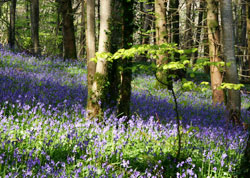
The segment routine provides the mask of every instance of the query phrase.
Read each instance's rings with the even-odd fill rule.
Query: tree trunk
[[[239,74],[242,75],[247,75],[245,69],[246,71],[246,65],[247,57],[246,59],[247,38],[246,36],[247,32],[246,15],[247,17],[246,10],[246,2],[244,1],[239,1],[236,5],[235,10],[236,8],[236,13],[238,10],[238,25],[236,26],[236,30],[238,33],[238,39],[236,39],[237,48],[236,49],[236,56],[238,56],[236,62],[238,59],[239,65]],[[247,78],[239,76],[239,81],[245,82]],[[235,18],[234,22],[236,20]],[[238,3],[238,7],[237,5]],[[239,7],[241,8],[238,8]]]
[[[107,62],[105,58],[99,58],[96,65],[96,72],[94,78],[94,82],[92,88],[92,90],[94,97],[92,102],[94,102],[94,116],[98,116],[102,115],[103,111],[102,109],[106,96],[105,97],[105,92],[107,85]],[[111,0],[104,0],[100,1],[100,32],[99,39],[98,52],[101,53],[105,53],[111,51],[109,50],[110,40],[110,25],[109,23],[111,19]]]
[[[27,0],[25,2],[25,7],[26,17],[25,15],[26,21],[26,30],[29,31],[30,29],[30,23],[31,19],[30,14],[30,2],[31,1]]]
[[[155,7],[156,23],[155,21],[156,27],[156,44],[159,45],[163,43],[167,43],[167,30],[166,13],[166,9],[165,5],[166,1],[164,0],[155,0]],[[163,61],[166,56],[165,55],[161,55],[157,61],[157,64],[163,64]]]
[[[95,12],[96,10],[95,17],[95,23],[96,21],[95,26],[95,30],[96,28],[95,33],[96,37],[95,35],[96,43],[96,49],[98,49],[98,45],[100,32],[100,0],[95,0]]]
[[[32,52],[34,55],[38,55],[40,54],[39,43],[39,0],[32,0],[31,3],[30,13],[31,15],[30,14],[31,20],[31,32],[33,48],[32,47]]]
[[[235,44],[233,27],[232,6],[232,0],[221,0],[221,8],[220,6],[221,12],[222,29],[223,39],[223,50],[224,54],[223,54],[226,64],[230,63],[230,67],[226,65],[226,81],[230,83],[237,84],[239,83],[237,71],[237,67],[235,57],[235,50],[234,48]],[[240,115],[241,104],[240,91],[238,90],[228,90],[227,107],[229,114],[229,119],[235,121],[239,121]]]
[[[169,10],[169,14],[171,19],[171,25],[172,43],[176,43],[179,47],[179,9],[178,11],[179,5],[179,0],[170,0]]]
[[[112,22],[111,20],[112,25],[112,29],[111,34],[113,35],[109,38],[111,38],[110,49],[111,53],[115,53],[115,52],[123,47],[122,38],[123,40],[123,10],[122,1],[120,0],[113,0],[112,7]],[[108,90],[109,92],[107,98],[107,103],[110,105],[107,107],[111,107],[117,106],[119,99],[120,94],[121,78],[121,67],[122,69],[121,60],[123,59],[118,59],[108,63],[108,77],[109,83]]]
[[[57,39],[59,37],[57,36],[61,36],[63,35],[62,28],[61,12],[61,4],[60,0],[55,0],[55,1],[57,4],[57,20],[56,35]],[[57,45],[57,46],[59,53],[58,55],[61,57],[63,57],[63,40],[61,41],[60,39],[60,41]]]
[[[95,57],[96,48],[95,31],[95,0],[87,0],[86,7],[86,44],[87,64],[87,69],[88,75],[87,73],[88,87],[88,93],[87,106],[88,118],[90,118],[94,116],[95,110],[93,99],[92,84],[93,86],[94,77],[96,69],[96,63],[90,59]]]
[[[155,23],[156,33],[156,45],[160,45],[168,42],[168,39],[167,34],[168,36],[167,30],[166,11],[166,6],[165,6],[167,1],[165,0],[155,0],[155,13],[156,19]],[[158,70],[156,74],[158,79],[165,83],[167,83],[166,78],[166,72],[160,69],[162,65],[167,63],[167,54],[161,54],[163,55],[159,55],[157,61],[156,59],[156,63],[159,69]],[[160,88],[165,87],[158,82],[156,82],[156,88]]]
[[[186,3],[186,27],[185,32],[186,30],[185,37],[185,42],[183,43],[186,43],[185,48],[191,48],[192,44],[192,27],[191,22],[192,24],[191,15],[191,10],[192,4],[192,0],[187,0]]]
[[[214,0],[207,0],[207,22],[208,30],[209,50],[210,62],[220,62],[221,60],[222,59],[218,56],[221,54],[220,35],[220,31],[218,17],[218,1]],[[211,87],[213,92],[212,97],[214,106],[215,104],[224,102],[224,94],[223,90],[218,90],[217,87],[221,85],[223,78],[222,80],[222,75],[219,69],[216,65],[211,65],[210,68],[211,83]]]
[[[132,59],[124,59],[122,62],[122,67],[123,69],[121,75],[121,81],[120,96],[120,100],[118,106],[118,113],[129,117],[130,115],[130,105],[131,91],[132,71],[131,66],[132,68]],[[124,10],[123,15],[123,46],[125,49],[130,48],[133,41],[133,28],[134,30],[133,20],[134,16],[133,11],[134,0],[126,1],[128,0],[123,0],[123,6]]]
[[[86,38],[85,31],[85,26],[86,10],[86,0],[82,0],[81,11],[81,28],[80,43],[80,49],[79,53],[81,57],[83,57],[85,53],[86,40],[85,36]]]
[[[14,50],[15,48],[15,27],[16,11],[16,0],[11,0],[10,13],[10,24],[9,35],[9,39],[8,41],[10,49]]]
[[[151,29],[152,29],[152,20],[153,22],[152,9],[153,11],[152,2],[150,1],[146,2],[144,2],[143,5],[143,12],[145,13],[144,17],[143,26],[143,31],[144,33]],[[142,44],[149,44],[150,42],[150,35],[147,33],[146,37],[145,34],[142,40]]]
[[[242,7],[241,12],[241,28],[242,28],[240,36],[240,44],[242,47],[246,47],[247,43],[246,35],[247,33],[247,7],[246,2],[242,2],[241,9]]]
[[[77,59],[76,47],[75,40],[75,36],[73,19],[73,15],[72,4],[71,0],[61,0],[61,9],[63,28],[63,38],[64,54],[64,58],[67,59]]]
[[[199,50],[201,45],[199,44],[201,44],[202,28],[203,23],[202,22],[205,16],[204,7],[205,7],[204,2],[200,2],[199,10],[198,15],[198,24],[197,24],[198,26],[196,30],[197,34],[196,38],[195,47],[195,48],[199,49],[194,53],[194,63],[196,63],[196,61],[199,56],[200,51]]]
[[[250,0],[247,0],[247,37],[248,51],[247,49],[248,55],[248,60],[247,58],[248,62],[248,71],[249,69],[248,74],[250,77]]]

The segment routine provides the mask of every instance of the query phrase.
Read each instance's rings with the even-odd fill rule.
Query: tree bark
[[[80,43],[80,49],[79,53],[81,57],[83,57],[85,53],[86,40],[85,36],[86,38],[85,31],[85,25],[86,21],[85,23],[86,13],[86,0],[82,0],[81,9],[81,28]]]
[[[98,116],[102,115],[103,111],[102,109],[106,97],[105,94],[105,90],[107,86],[107,60],[104,58],[99,58],[96,65],[96,71],[92,88],[92,90],[94,97],[92,102],[94,102],[94,116]],[[109,50],[110,40],[110,25],[109,23],[111,19],[111,0],[104,0],[100,1],[100,32],[99,39],[98,52],[101,53],[105,53],[111,51]]]
[[[58,37],[59,36],[63,36],[62,27],[61,12],[61,4],[60,0],[55,0],[55,1],[57,4],[57,21],[56,34],[57,39]],[[61,41],[57,44],[57,48],[60,50],[58,50],[59,52],[59,57],[63,57],[63,40]]]
[[[248,54],[248,60],[247,58],[248,64],[248,71],[249,69],[248,74],[250,77],[250,0],[247,0],[247,42],[248,46],[247,50]]]
[[[178,11],[179,5],[179,0],[170,0],[169,11],[169,15],[171,19],[171,25],[172,43],[176,43],[179,47],[179,9]]]
[[[31,20],[31,28],[32,42],[33,46],[32,51],[33,55],[38,55],[40,54],[39,39],[39,0],[31,0],[30,14]]]
[[[220,56],[221,52],[220,35],[220,30],[218,18],[218,1],[214,0],[207,0],[207,22],[208,30],[209,50],[210,62],[220,62],[221,60]],[[213,103],[214,105],[220,103],[224,102],[224,94],[223,90],[218,90],[217,88],[221,85],[223,78],[222,80],[222,75],[219,69],[216,65],[212,65],[210,66],[211,86],[212,90],[213,94],[212,93]]]
[[[185,41],[186,45],[185,46],[187,49],[191,47],[193,42],[192,41],[192,27],[191,23],[192,23],[191,17],[192,1],[193,0],[187,0],[186,3],[186,23],[185,21],[186,25],[185,30],[186,31],[185,36]]]
[[[196,29],[197,35],[196,37],[195,48],[199,48],[198,49],[194,54],[194,63],[196,63],[196,61],[199,56],[200,51],[199,50],[201,45],[199,44],[201,44],[202,28],[202,24],[203,24],[202,22],[205,16],[204,13],[205,15],[204,9],[205,5],[204,2],[200,2],[200,4],[199,9],[200,9],[198,13],[198,25],[197,23],[198,27]]]
[[[96,10],[95,17],[95,23],[96,21],[95,26],[96,31],[95,33],[96,37],[95,35],[96,43],[96,47],[98,50],[98,46],[100,31],[100,0],[95,0],[95,12]]]
[[[232,6],[232,0],[221,0],[221,8],[220,6],[221,14],[222,27],[223,41],[223,54],[226,64],[230,63],[230,67],[226,65],[226,81],[230,83],[237,84],[239,83],[237,71],[237,67],[235,57],[235,48],[234,50],[235,43],[233,27]],[[238,90],[228,90],[227,107],[229,114],[229,119],[235,121],[239,121],[240,115],[241,104],[240,91]]]
[[[151,0],[147,1],[149,2],[144,2],[143,5],[143,12],[145,13],[144,17],[143,26],[143,31],[144,33],[151,29],[152,29],[152,24],[153,18],[152,13],[153,9]],[[150,42],[150,36],[148,33],[147,35],[143,37],[142,42],[142,44],[149,44]]]
[[[76,47],[75,40],[75,36],[73,19],[73,15],[72,4],[71,0],[61,0],[61,12],[62,16],[63,32],[63,38],[64,54],[64,58],[67,59],[77,59]]]
[[[156,45],[160,45],[168,42],[167,24],[166,17],[166,0],[155,0],[155,13],[156,19],[155,23],[156,33]],[[161,70],[161,67],[162,65],[167,63],[167,54],[160,54],[162,55],[158,55],[158,60],[157,58],[156,63],[159,69],[158,70],[156,74],[158,79],[165,83],[167,83],[166,79],[166,75],[167,75],[165,71]],[[166,87],[159,83],[157,80],[156,84],[156,88]]]
[[[113,35],[109,38],[111,38],[110,49],[111,53],[115,53],[115,52],[123,47],[122,38],[123,40],[123,11],[124,11],[121,0],[113,0],[112,7],[112,22],[111,20],[112,25],[112,29],[111,34]],[[111,107],[117,106],[119,99],[120,94],[121,78],[121,71],[122,65],[121,63],[122,59],[118,59],[108,63],[108,77],[109,83],[108,90],[109,92],[107,98],[107,103],[110,105],[107,107]]]
[[[30,29],[30,23],[31,19],[30,14],[30,1],[29,0],[25,0],[25,7],[26,17],[25,15],[26,21],[26,30],[29,31]]]
[[[165,6],[166,0],[155,0],[155,10],[156,20],[155,25],[156,23],[156,44],[159,45],[163,43],[167,43],[167,30],[166,13],[166,8]],[[163,64],[164,58],[166,57],[165,55],[161,55],[157,61],[157,64]]]
[[[9,35],[9,39],[8,41],[10,49],[14,50],[15,48],[15,27],[16,11],[16,0],[11,0],[10,11],[10,24]]]
[[[87,0],[86,7],[86,44],[87,64],[87,72],[88,72],[87,76],[88,84],[88,93],[87,106],[88,118],[90,118],[94,116],[95,110],[93,99],[92,84],[93,86],[94,77],[96,70],[96,63],[90,59],[95,57],[96,48],[95,31],[95,0]]]
[[[131,91],[132,71],[131,66],[132,68],[132,59],[125,59],[122,61],[122,65],[123,71],[122,69],[121,77],[120,100],[118,106],[118,113],[129,117],[130,115],[130,105]],[[126,50],[127,49],[132,46],[131,45],[133,41],[133,28],[134,30],[133,20],[134,16],[133,12],[133,8],[134,0],[126,1],[128,0],[123,0],[123,6],[124,10],[123,15],[123,46]]]

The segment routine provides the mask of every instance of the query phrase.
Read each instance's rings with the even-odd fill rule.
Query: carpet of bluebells
[[[237,176],[242,156],[243,157],[247,134],[241,127],[233,127],[230,123],[226,122],[224,108],[223,106],[211,107],[211,90],[205,93],[189,92],[179,92],[178,83],[174,86],[178,96],[179,111],[182,118],[181,123],[182,146],[180,158],[177,162],[176,156],[178,148],[176,116],[172,97],[167,90],[156,90],[153,86],[155,81],[154,77],[144,75],[134,76],[131,103],[132,116],[126,125],[125,118],[118,119],[115,112],[111,109],[106,111],[102,123],[96,119],[86,120],[86,113],[85,109],[87,97],[86,67],[84,62],[65,61],[55,58],[46,58],[41,60],[21,54],[14,54],[0,48],[0,177],[121,177],[155,177],[228,177]],[[250,102],[250,97],[243,94],[242,99],[242,119],[247,122],[250,118],[250,113],[245,109]]]

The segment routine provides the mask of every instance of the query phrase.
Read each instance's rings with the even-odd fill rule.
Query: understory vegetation
[[[190,91],[186,92],[180,91],[178,82],[174,83],[181,119],[181,148],[180,159],[176,158],[178,148],[176,114],[174,108],[174,100],[170,92],[166,89],[155,89],[155,77],[143,74],[135,75],[132,84],[131,108],[132,116],[127,123],[125,117],[118,119],[114,109],[109,109],[104,113],[104,117],[101,122],[96,119],[86,120],[87,85],[86,66],[81,61],[69,62],[57,58],[53,59],[48,58],[41,60],[21,54],[15,54],[0,48],[0,177],[7,177],[136,177],[237,177],[241,170],[240,165],[246,145],[247,131],[240,126],[236,127],[226,121],[225,107],[222,105],[212,106],[211,91],[201,92]],[[250,113],[247,109],[249,107],[250,99],[249,95],[242,93],[242,120],[249,123]]]

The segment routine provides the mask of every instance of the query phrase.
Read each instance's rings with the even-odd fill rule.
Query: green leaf
[[[195,77],[195,74],[194,73],[190,73],[190,77],[193,78]]]
[[[183,64],[179,62],[170,62],[170,63],[163,65],[163,69],[166,70],[170,69],[173,70],[181,69],[185,68],[184,64]]]
[[[195,88],[195,84],[191,81],[189,81],[184,83],[183,82],[182,88],[185,90],[189,91],[194,89]]]
[[[227,83],[222,83],[221,86],[218,87],[218,89],[226,89],[233,90],[231,89],[235,90],[239,90],[243,87],[245,86],[243,84],[239,84]]]

